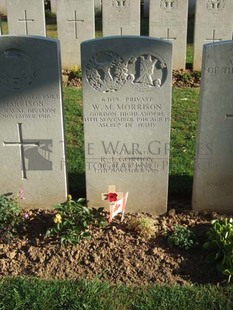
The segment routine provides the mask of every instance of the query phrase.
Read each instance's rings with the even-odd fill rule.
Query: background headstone
[[[54,40],[35,37],[3,36],[0,40],[0,62],[1,66],[0,81],[0,160],[1,170],[0,189],[1,195],[12,191],[16,197],[20,189],[25,193],[25,198],[22,202],[24,207],[37,208],[47,208],[66,200],[67,190],[63,125],[60,56],[58,42]]]
[[[7,3],[6,5],[7,0],[0,0],[0,12],[2,15],[6,15],[7,13]]]
[[[203,44],[219,42],[225,40],[231,40],[232,38],[233,9],[233,1],[217,0],[196,0],[195,22],[194,37],[194,49],[193,70],[201,70]]]
[[[233,209],[233,142],[233,68],[233,41],[226,41],[221,43],[209,44],[204,45],[202,73],[200,103],[199,121],[195,169],[193,191],[193,208],[198,211],[202,210],[226,212],[232,213]]]
[[[122,35],[140,35],[140,0],[102,0],[102,14],[103,22],[102,20],[103,28],[103,36]]]
[[[94,0],[95,10],[95,16],[101,16],[102,12],[102,0]]]
[[[173,43],[173,69],[185,69],[186,63],[186,56],[187,34],[188,8],[188,0],[162,0],[160,1],[151,1],[150,6],[149,34],[151,36],[163,39],[168,40]]]
[[[65,67],[70,68],[76,65],[80,65],[80,43],[85,40],[92,39],[95,37],[95,27],[94,4],[94,0],[75,0],[77,1],[69,0],[59,0],[57,3],[57,24],[58,38],[61,44],[62,66]]]
[[[57,0],[50,0],[51,12],[56,13],[57,11]]]
[[[169,153],[170,127],[172,52],[172,43],[147,37],[127,36],[116,36],[83,42],[81,46],[82,56],[83,90],[86,176],[87,198],[91,206],[103,206],[102,193],[106,194],[110,186],[115,186],[117,193],[124,193],[129,192],[127,207],[128,211],[141,211],[159,214],[166,212],[167,203]]]
[[[8,31],[9,35],[31,35],[46,36],[45,15],[44,4],[44,0],[7,0],[7,9]]]

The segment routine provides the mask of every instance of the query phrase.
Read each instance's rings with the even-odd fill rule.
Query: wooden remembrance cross
[[[116,192],[116,186],[114,185],[109,185],[108,188],[108,193],[103,193],[101,194],[102,198],[102,200],[106,200],[110,201],[109,202],[110,205],[115,203],[115,201],[121,199],[123,196],[123,192]],[[116,199],[113,201],[108,200],[108,197],[109,194],[116,194],[115,197]]]

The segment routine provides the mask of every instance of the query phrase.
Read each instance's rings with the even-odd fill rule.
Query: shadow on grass
[[[169,177],[169,192],[168,199],[171,200],[175,199],[184,200],[190,200],[191,203],[192,193],[192,191],[193,177],[185,175],[172,175],[170,176]]]
[[[73,172],[68,174],[69,192],[75,200],[79,198],[86,198],[86,189],[85,185],[86,181],[85,177],[85,173],[79,173]]]

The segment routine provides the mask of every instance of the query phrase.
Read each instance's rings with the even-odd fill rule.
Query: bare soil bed
[[[53,224],[54,212],[38,210],[30,211],[25,230],[21,237],[10,243],[0,242],[0,276],[28,275],[46,279],[96,279],[113,283],[125,283],[131,285],[162,284],[214,284],[223,284],[227,281],[211,266],[207,264],[205,260],[206,254],[202,247],[206,237],[206,231],[210,225],[211,219],[221,216],[215,213],[209,214],[192,212],[188,201],[169,201],[169,212],[165,215],[153,218],[156,219],[157,233],[147,241],[134,231],[130,231],[127,224],[131,217],[135,217],[139,215],[127,213],[123,223],[120,222],[120,217],[116,217],[111,224],[101,229],[90,229],[91,239],[83,239],[77,246],[62,246],[57,240],[44,238],[46,231]],[[198,240],[198,246],[188,251],[182,249],[170,247],[164,234],[164,230],[171,231],[176,224],[188,227],[194,231]]]

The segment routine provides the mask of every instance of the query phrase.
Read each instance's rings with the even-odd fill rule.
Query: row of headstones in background
[[[80,63],[79,47],[81,42],[95,37],[94,0],[86,0],[85,3],[81,0],[74,1],[70,0],[61,0],[56,3],[58,37],[61,42],[62,62],[63,67],[72,67]],[[188,0],[182,0],[182,4],[174,6],[170,3],[168,6],[165,0],[162,6],[160,2],[152,2],[150,9],[150,35],[156,37],[173,42],[174,48],[173,69],[178,69],[185,68],[186,50]],[[103,0],[102,4],[103,8],[103,36],[122,35],[140,35],[140,0],[113,1]],[[27,0],[8,0],[8,24],[10,34],[18,35],[29,34],[46,36],[44,12],[44,0],[31,0],[29,5]]]
[[[145,17],[149,17],[149,10],[150,0],[144,0],[143,3],[143,16]],[[189,15],[193,15],[195,11],[195,4],[196,0],[188,0],[188,13]],[[155,0],[152,0],[152,2],[155,2]],[[175,2],[174,0],[172,1]]]
[[[21,201],[25,207],[46,209],[56,204],[66,200],[67,192],[67,183],[65,159],[65,148],[63,122],[62,94],[61,75],[60,53],[58,41],[50,39],[36,37],[4,36],[0,39],[0,61],[1,65],[0,86],[0,99],[1,103],[0,112],[0,163],[1,167],[0,194],[12,193],[17,197],[25,198]]]
[[[102,12],[102,0],[94,0],[95,15],[98,16],[100,16]],[[57,0],[50,0],[51,10],[51,12],[56,13],[57,13]]]

